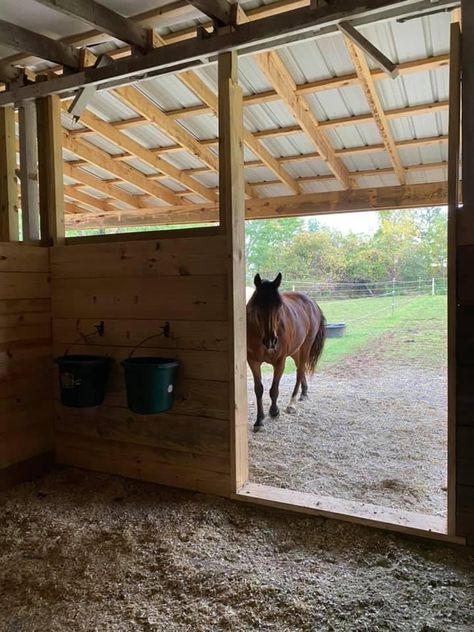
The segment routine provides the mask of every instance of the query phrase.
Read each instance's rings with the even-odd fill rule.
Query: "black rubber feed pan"
[[[335,324],[326,324],[325,326],[326,338],[337,338],[345,336],[346,327],[346,323],[337,323]]]

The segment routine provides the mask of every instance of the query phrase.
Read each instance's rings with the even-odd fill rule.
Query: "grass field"
[[[446,296],[418,296],[396,297],[392,310],[392,297],[355,299],[335,301],[321,301],[320,305],[329,324],[343,322],[347,325],[345,337],[328,339],[319,365],[320,369],[335,366],[341,361],[359,352],[366,352],[373,346],[374,351],[380,352],[383,346],[383,356],[431,366],[443,366],[446,361],[446,343],[447,305]],[[294,362],[288,359],[285,373],[294,372]],[[269,371],[271,367],[266,367],[264,371]]]

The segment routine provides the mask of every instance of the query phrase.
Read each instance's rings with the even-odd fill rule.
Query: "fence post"
[[[432,278],[432,296],[436,295],[435,294],[435,280],[436,279]]]
[[[391,313],[392,317],[394,316],[395,302],[395,288],[396,280],[394,277],[392,280],[392,296],[391,309]]]

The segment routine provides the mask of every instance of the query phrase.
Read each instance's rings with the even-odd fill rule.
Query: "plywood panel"
[[[225,248],[223,238],[219,236],[209,237],[153,240],[142,242],[132,242],[93,244],[61,247],[52,249],[52,272],[55,278],[94,278],[136,276],[141,277],[215,275],[217,270],[223,270],[225,266]]]
[[[76,434],[93,438],[121,441],[157,447],[172,451],[190,452],[197,454],[217,455],[228,458],[229,442],[227,420],[176,414],[138,415],[125,408],[102,406],[100,410],[72,409],[60,408],[56,416],[55,427],[60,433]]]
[[[52,419],[51,415],[46,422],[40,418],[38,422],[35,420],[31,425],[10,431],[0,435],[0,469],[28,459],[39,454],[42,454],[51,450],[53,445]]]
[[[47,248],[41,248],[24,244],[14,243],[0,243],[0,272],[43,272],[49,274],[49,252]]]
[[[50,285],[48,275],[38,272],[0,272],[1,299],[42,299],[49,298],[50,294]]]
[[[61,462],[161,483],[216,493],[230,493],[229,385],[226,252],[223,236],[197,237],[132,242],[78,245],[52,248],[53,324],[54,355],[62,355],[67,349],[75,353],[94,353],[111,356],[114,360],[104,405],[88,411],[80,411],[56,405],[56,451]],[[135,355],[176,357],[180,362],[175,403],[170,413],[148,416],[135,415],[127,409],[123,370],[120,364],[141,341]],[[87,345],[81,337],[95,331],[95,324],[104,320],[105,335],[89,337]],[[168,339],[161,335],[145,340],[160,333],[167,321],[172,335]],[[57,375],[55,398],[59,399]]]
[[[159,279],[148,277],[106,278],[92,279],[85,278],[75,279],[73,284],[69,279],[53,279],[53,313],[59,318],[96,318],[100,319],[115,318],[165,319],[224,321],[226,317],[226,276],[187,276],[185,277],[163,277]]]
[[[199,380],[190,380],[178,379],[173,409],[168,414],[173,415],[182,415],[204,417],[219,420],[229,420],[228,386],[227,382],[218,382]],[[104,406],[111,407],[127,408],[127,404],[124,384],[122,379],[118,378],[116,382],[112,380],[105,397]],[[57,376],[53,385],[58,389],[58,380]],[[60,399],[57,392],[57,399]]]
[[[0,485],[4,488],[36,472],[44,471],[47,463],[51,462],[53,410],[52,385],[50,286],[49,271],[49,253],[47,248],[22,244],[6,243],[0,245]]]
[[[169,349],[157,347],[139,349],[134,357],[141,356],[172,357],[180,362],[179,373],[181,379],[197,379],[226,382],[228,378],[228,370],[226,364],[226,357],[225,352],[193,350],[177,350],[171,353]],[[104,347],[100,346],[100,355],[105,355],[115,360],[112,366],[111,390],[115,390],[117,384],[122,385],[123,381],[123,372],[120,362],[129,356],[131,347]],[[89,354],[98,354],[98,348],[93,345],[76,345],[70,349],[70,353]],[[66,349],[63,345],[54,345],[54,355],[63,355]]]
[[[229,475],[221,472],[216,472],[200,469],[194,466],[186,467],[171,465],[158,461],[154,454],[146,451],[143,446],[104,440],[100,442],[75,439],[69,443],[63,442],[58,446],[57,453],[58,462],[94,470],[116,474],[161,484],[222,495],[229,495]]]
[[[29,299],[3,300],[3,293],[0,289],[0,315],[16,314],[36,312],[41,312],[50,313],[50,297],[42,299]]]
[[[106,324],[103,337],[94,336],[91,340],[97,346],[128,346],[133,347],[141,343],[142,348],[152,347],[158,344],[161,348],[173,351],[177,349],[188,349],[218,351],[225,351],[227,347],[227,327],[225,322],[193,321],[174,320],[170,337],[147,338],[161,332],[167,321],[152,319],[112,319],[108,318]],[[93,332],[98,319],[55,318],[53,324],[55,343],[68,344],[78,339],[80,334]]]

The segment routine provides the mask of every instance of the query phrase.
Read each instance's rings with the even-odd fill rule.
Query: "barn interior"
[[[21,7],[9,0],[0,8],[0,309],[0,501],[5,629],[30,629],[41,616],[40,629],[194,629],[350,629],[353,624],[387,630],[394,612],[399,623],[409,602],[408,625],[472,625],[470,556],[463,547],[474,541],[474,480],[472,396],[472,264],[474,238],[471,130],[474,124],[474,9],[467,0],[332,1],[212,2],[107,1],[27,0]],[[448,324],[448,508],[446,518],[384,509],[375,504],[348,502],[249,482],[245,315],[244,222],[251,219],[421,207],[448,204],[449,253]],[[140,356],[174,357],[180,366],[173,409],[156,415],[133,413],[128,406],[121,362],[140,348]],[[92,408],[71,408],[61,404],[55,358],[67,354],[100,354],[110,359],[111,371],[104,403]],[[336,569],[346,578],[347,598],[340,598]],[[421,543],[404,542],[388,532],[426,538]],[[98,596],[104,568],[117,564]],[[244,578],[238,592],[231,587],[240,574]],[[355,580],[365,557],[369,568]],[[320,608],[329,594],[327,612]],[[461,134],[463,175],[460,180]]]

